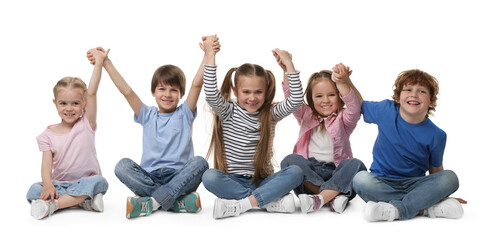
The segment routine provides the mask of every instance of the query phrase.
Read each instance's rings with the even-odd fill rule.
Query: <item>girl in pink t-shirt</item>
[[[353,198],[355,194],[352,189],[352,179],[356,173],[366,169],[365,165],[358,159],[353,158],[349,138],[360,118],[361,106],[362,101],[359,93],[355,88],[349,78],[352,71],[341,63],[335,66],[332,71],[325,70],[312,74],[308,82],[306,93],[307,104],[303,104],[298,110],[293,113],[301,127],[298,139],[294,149],[294,154],[288,155],[282,162],[280,167],[284,168],[293,165],[299,166],[305,175],[303,184],[294,189],[300,200],[301,209],[303,213],[318,211],[324,204],[328,204],[332,210],[338,213],[342,213],[347,205],[348,200]],[[287,96],[287,86],[284,85],[284,92]]]
[[[108,53],[92,50],[96,58],[96,62],[88,89],[81,79],[73,77],[62,78],[54,87],[54,103],[58,113],[62,120],[59,124],[51,125],[37,138],[39,149],[43,152],[41,169],[42,181],[32,185],[27,194],[27,199],[31,204],[31,215],[38,220],[50,215],[58,209],[78,206],[88,210],[93,210],[99,212],[103,211],[103,203],[102,196],[108,188],[108,183],[101,175],[101,171],[96,155],[94,134],[96,129],[96,118],[97,106],[96,95],[101,76],[102,64]]]

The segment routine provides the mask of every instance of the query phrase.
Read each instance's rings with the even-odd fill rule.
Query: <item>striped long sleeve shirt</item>
[[[204,76],[204,87],[206,100],[213,110],[219,117],[223,124],[223,132],[227,170],[229,174],[235,174],[247,176],[253,176],[255,170],[253,160],[257,145],[260,139],[260,123],[258,117],[259,112],[251,113],[247,111],[237,102],[231,102],[222,97],[217,87],[216,66],[205,65]],[[273,127],[275,127],[276,123],[296,110],[303,104],[303,91],[299,76],[299,72],[288,75],[290,93],[289,97],[277,104],[272,106]]]

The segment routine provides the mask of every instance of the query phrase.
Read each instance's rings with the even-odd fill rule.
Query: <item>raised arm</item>
[[[142,102],[140,99],[117,70],[111,61],[107,56],[106,60],[104,61],[103,66],[109,75],[115,85],[122,94],[126,99],[136,116],[139,116],[140,111],[142,106]],[[88,51],[88,58],[92,64],[95,64],[95,59],[93,55]],[[101,48],[96,48],[100,51],[105,51]]]
[[[350,71],[348,66],[344,66],[341,62],[334,67],[331,69],[333,70],[332,79],[336,84],[339,91],[342,95],[342,96],[346,96],[349,92],[349,88],[353,88],[352,89],[358,98],[361,105],[363,101],[363,99],[360,93],[349,78],[352,73],[351,69]]]
[[[206,64],[207,58],[212,56],[208,56],[214,54],[220,50],[220,44],[216,35],[210,35],[202,38],[203,43],[200,43],[200,47],[205,53],[205,54],[196,74],[194,78],[187,98],[187,102],[189,106],[191,111],[194,112],[196,108],[199,97],[203,84],[204,64]]]
[[[276,48],[272,52],[277,61],[284,71],[287,70],[287,80],[284,75],[284,84],[289,84],[289,96],[281,102],[274,107],[273,112],[274,120],[278,121],[287,116],[298,109],[302,105],[303,101],[303,91],[301,83],[299,76],[299,72],[296,71],[294,65],[292,61],[292,56],[289,52]]]
[[[97,91],[100,83],[103,63],[107,57],[110,50],[104,51],[100,51],[96,49],[92,49],[88,51],[93,55],[94,59],[94,67],[90,81],[87,93],[87,98],[86,115],[91,127],[94,131],[96,128],[97,103]]]

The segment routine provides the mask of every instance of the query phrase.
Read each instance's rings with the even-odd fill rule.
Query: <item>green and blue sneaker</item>
[[[142,216],[147,216],[151,214],[152,212],[152,199],[149,197],[142,197],[137,196],[133,197],[128,197],[127,200],[127,205],[126,216],[128,219],[137,217]]]
[[[196,213],[200,211],[201,211],[201,204],[199,194],[195,192],[191,192],[191,193],[184,195],[180,196],[174,203],[171,209],[175,212],[181,212]]]

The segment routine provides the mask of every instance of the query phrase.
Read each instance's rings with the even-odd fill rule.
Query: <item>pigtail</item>
[[[218,115],[214,114],[213,129],[212,135],[209,148],[207,154],[207,159],[213,152],[214,162],[214,168],[227,173],[227,168],[224,143],[222,121]],[[227,73],[225,77],[221,87],[219,91],[221,96],[225,98],[228,101],[232,100],[230,95],[232,87],[232,73],[238,68],[231,68]]]
[[[272,163],[273,151],[273,120],[271,111],[274,97],[275,95],[275,77],[271,71],[267,70],[266,72],[267,88],[265,97],[265,101],[261,108],[259,113],[260,131],[260,139],[257,146],[257,150],[254,156],[254,160],[255,172],[253,177],[253,181],[256,185],[260,184],[262,180],[266,178],[274,172]]]

